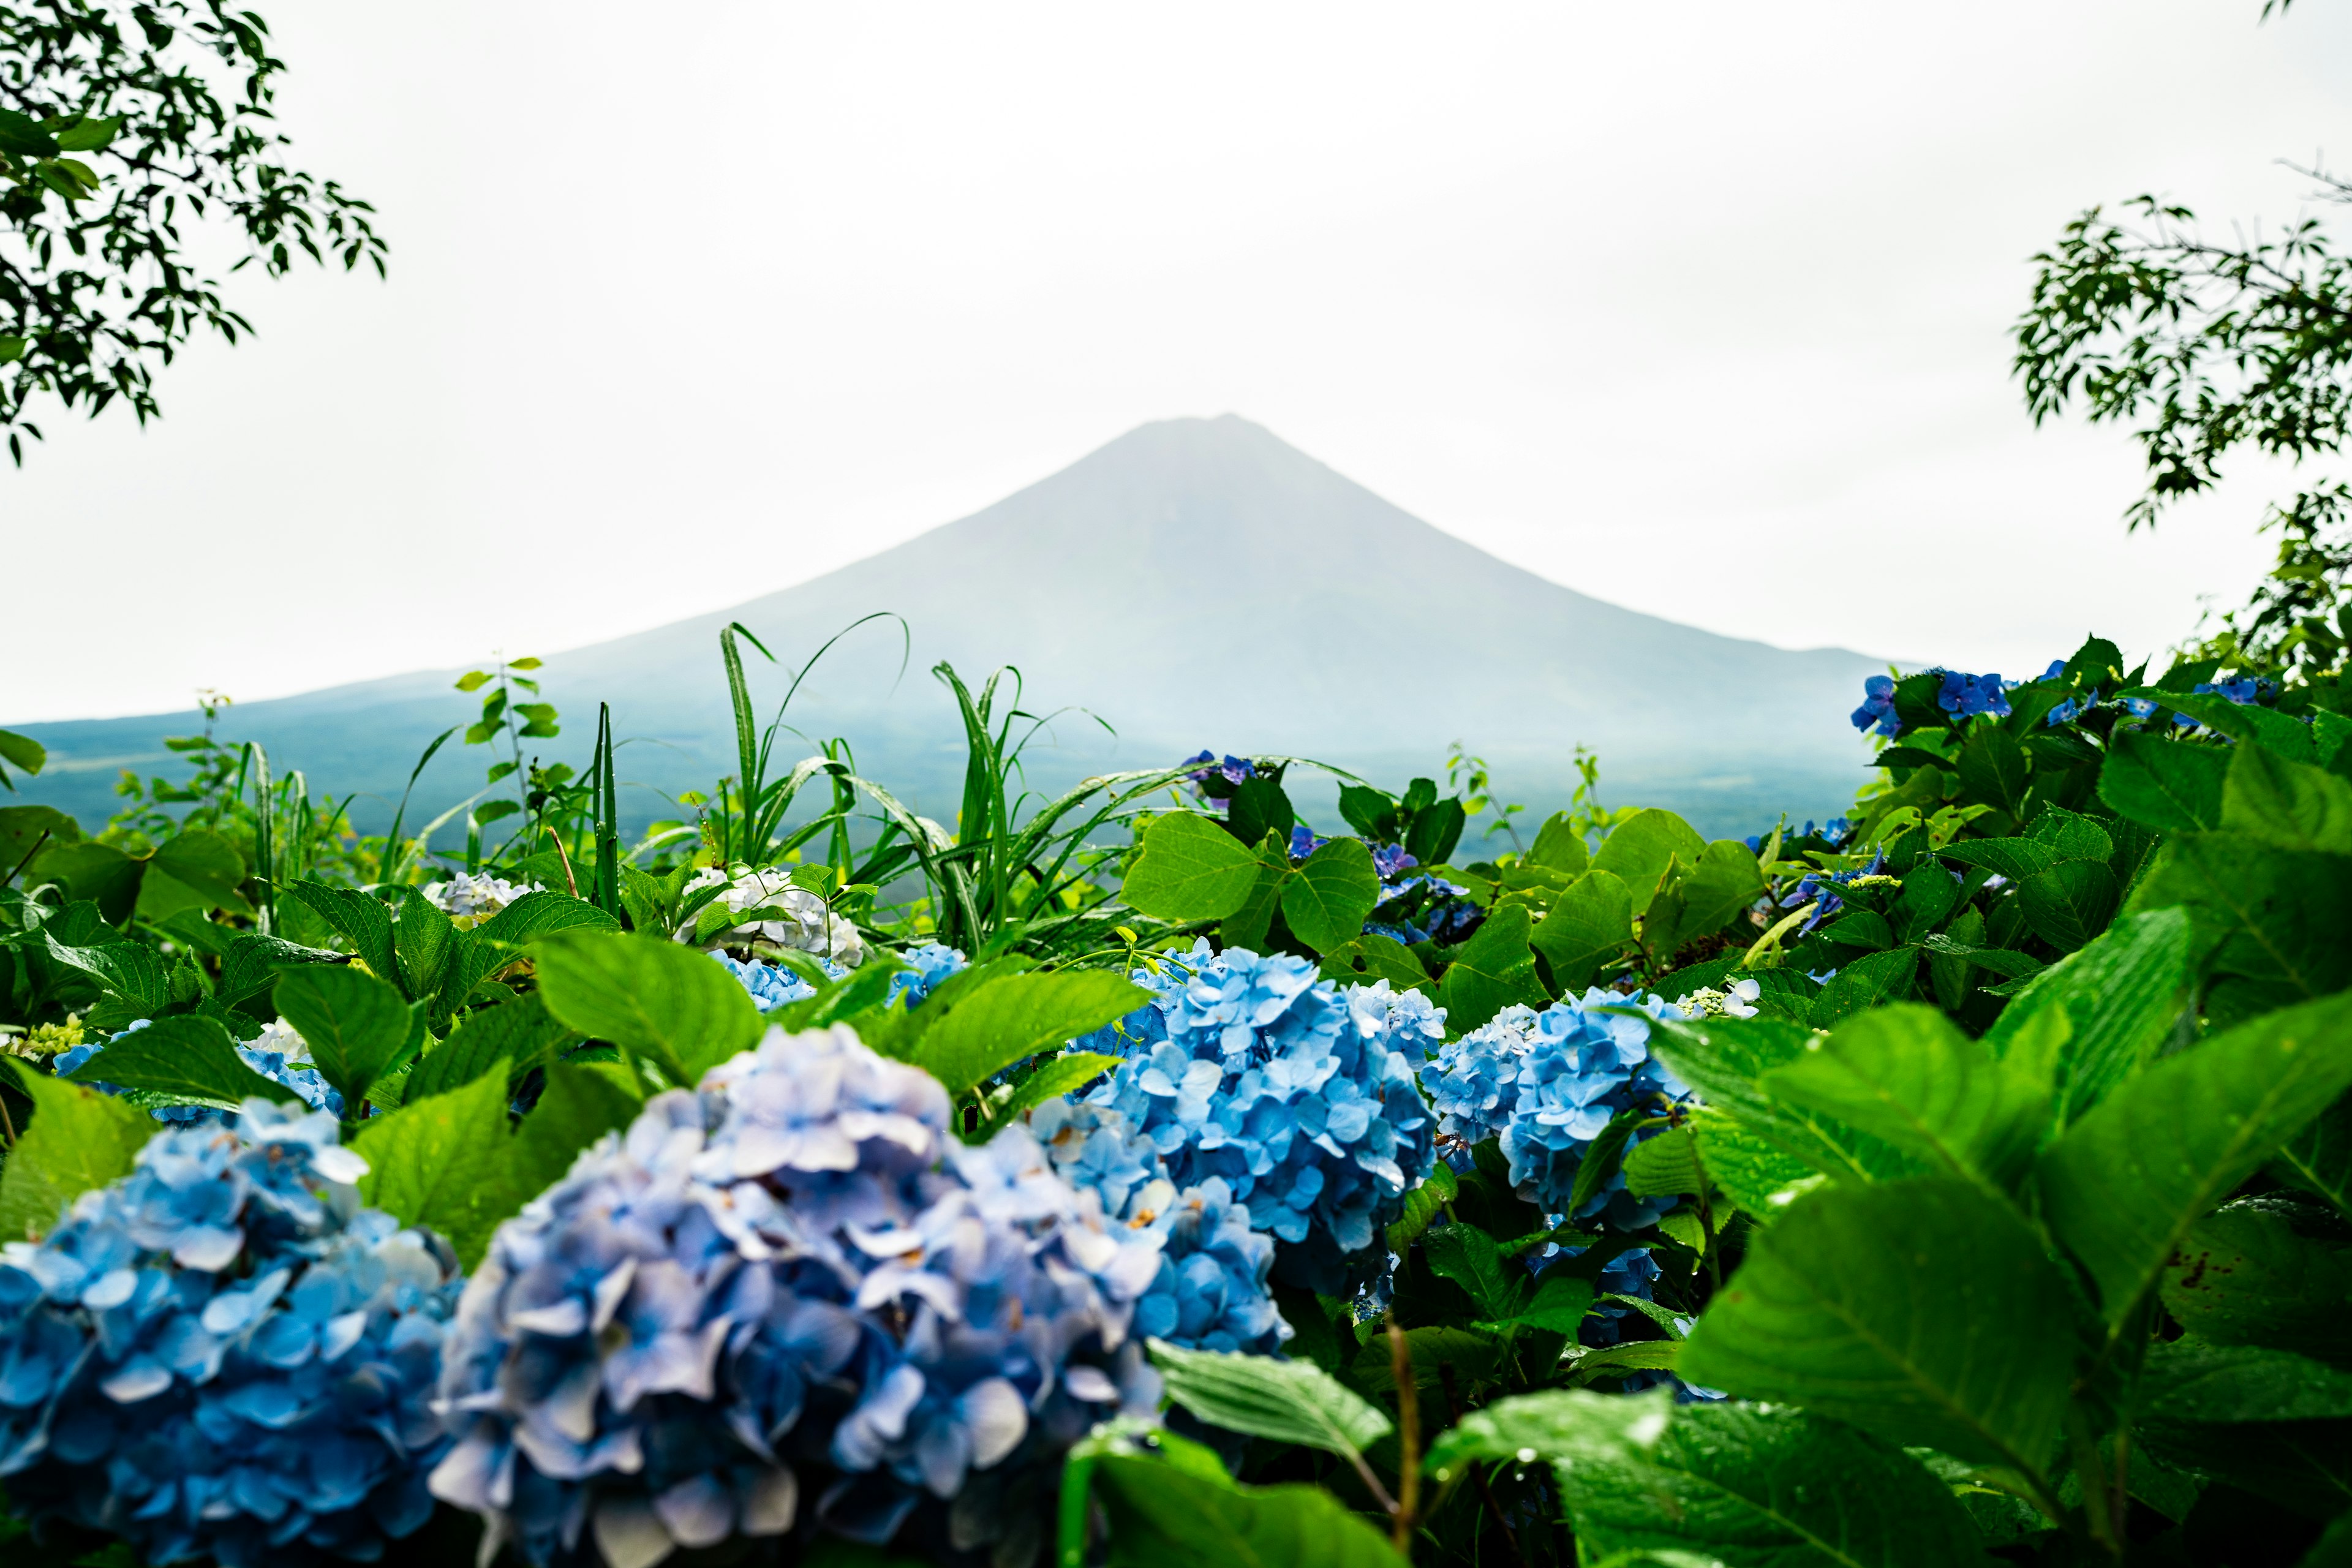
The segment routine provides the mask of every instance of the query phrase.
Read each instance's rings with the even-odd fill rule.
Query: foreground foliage
[[[3,1469],[26,1561],[73,1561],[118,1535],[148,1553],[266,1564],[377,1550],[424,1563],[487,1543],[525,1561],[642,1568],[684,1551],[995,1562],[1562,1563],[2323,1562],[2352,1488],[2352,721],[2315,691],[2183,662],[2153,679],[2097,640],[2025,683],[1941,670],[1872,680],[1853,721],[1876,737],[1878,774],[1843,819],[1709,843],[1670,813],[1580,804],[1500,853],[1492,803],[1418,779],[1400,795],[1341,775],[1337,822],[1306,821],[1289,790],[1307,762],[1204,755],[1037,802],[1021,792],[1016,703],[958,681],[972,761],[958,833],[914,814],[833,743],[782,769],[733,632],[727,636],[745,772],[623,846],[607,719],[578,775],[506,747],[455,851],[394,832],[363,842],[257,753],[193,741],[194,780],[148,783],[100,834],[35,806],[1,811],[10,1150],[0,1180]],[[315,1153],[272,1168],[289,1200],[358,1239],[289,1267],[275,1211],[206,1185],[281,1130]],[[482,673],[481,746],[560,729],[522,666]]]

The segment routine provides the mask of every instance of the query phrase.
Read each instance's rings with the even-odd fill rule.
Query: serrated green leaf
[[[2159,1289],[2166,1309],[2189,1333],[2215,1344],[2258,1344],[2294,1352],[2340,1366],[2352,1365],[2352,1229],[2318,1206],[2273,1193],[2233,1202],[2196,1224],[2166,1266]]]
[[[1984,1037],[1996,1055],[2006,1055],[2038,1018],[2053,1012],[2063,1016],[2068,1025],[2059,1058],[2056,1117],[2062,1126],[2078,1118],[2125,1079],[2152,1061],[2187,1005],[2193,979],[2191,923],[2184,911],[2171,908],[2119,920],[2093,942],[2039,973],[2008,1005]]]
[[[398,972],[390,910],[379,899],[355,889],[328,887],[313,881],[297,880],[285,890],[308,907],[346,941],[369,971],[389,983]]]
[[[2137,731],[2121,731],[2114,736],[2097,784],[2100,798],[2121,816],[2166,834],[2221,826],[2224,782],[2231,760],[2226,752],[2210,746],[2185,742]]]
[[[362,1200],[411,1226],[429,1228],[447,1239],[464,1265],[478,1261],[490,1230],[503,1215],[487,1213],[496,1191],[493,1178],[508,1149],[506,1073],[497,1069],[458,1088],[368,1120],[350,1145],[371,1167],[359,1184]]]
[[[743,988],[725,969],[697,950],[655,937],[568,930],[543,935],[531,944],[541,994],[550,1014],[584,1036],[611,1042],[651,1064],[677,1087],[693,1087],[709,1068],[756,1045],[768,1026]]]
[[[1313,1363],[1263,1356],[1183,1349],[1157,1339],[1150,1341],[1150,1358],[1166,1381],[1169,1397],[1210,1425],[1284,1444],[1297,1445],[1347,1457],[1359,1453],[1393,1430],[1390,1417]]]
[[[2071,1312],[2067,1286],[2033,1231],[2005,1204],[1968,1181],[1930,1175],[1882,1184],[1826,1187],[1795,1201],[1774,1225],[1753,1237],[1747,1260],[1715,1298],[1685,1343],[1679,1376],[1749,1398],[1792,1402],[1852,1423],[1895,1443],[1932,1447],[1974,1461],[2037,1473],[2056,1447],[2078,1350],[2064,1329]]]
[[[1578,993],[1590,983],[1597,969],[1633,943],[1634,899],[1626,882],[1607,869],[1598,868],[1583,875],[1562,894],[1529,934],[1528,942],[1543,956],[1555,982],[1567,993]]]
[[[2265,1016],[2153,1066],[2120,1085],[2042,1153],[2036,1168],[2042,1209],[2050,1226],[2095,1279],[2110,1330],[2119,1331],[2194,1225],[2352,1085],[2352,996],[2339,996]]]
[[[1526,906],[1511,902],[1495,910],[1455,954],[1443,979],[1441,994],[1449,1033],[1465,1032],[1490,1021],[1504,1007],[1517,1003],[1540,1007],[1547,1000],[1537,976],[1534,957],[1528,944],[1531,924]]]
[[[2289,850],[2352,856],[2352,781],[2317,766],[2293,762],[2262,747],[2240,747],[2231,760],[2222,792],[2221,827],[2247,834]]]
[[[1592,860],[1593,869],[1617,877],[1628,889],[1635,913],[1644,912],[1664,881],[1669,867],[1677,862],[1685,867],[1696,864],[1706,850],[1706,843],[1685,821],[1672,812],[1648,807],[1636,812],[1611,830]]]
[[[549,1014],[540,994],[534,992],[467,1015],[448,1037],[425,1054],[410,1075],[404,1097],[404,1105],[450,1091],[475,1080],[503,1061],[515,1075],[551,1064],[561,1051],[581,1038],[580,1033]]]
[[[1211,1563],[1224,1568],[1408,1568],[1405,1562],[1372,1526],[1322,1489],[1299,1484],[1253,1488],[1202,1478],[1160,1461],[1113,1454],[1097,1458],[1094,1487],[1110,1524],[1107,1568],[1197,1568]]]
[[[281,972],[271,993],[278,1011],[302,1037],[319,1073],[341,1094],[349,1113],[356,1116],[371,1085],[396,1067],[404,1054],[422,1041],[422,1020],[390,984],[347,965],[314,965]]]
[[[1952,1173],[2004,1192],[2021,1175],[2048,1117],[2053,1089],[2046,1070],[2036,1076],[2022,1060],[1998,1058],[1983,1043],[1969,1038],[1932,1006],[1900,1003],[1848,1019],[1827,1040],[1811,1040],[1801,1056],[1761,1075],[1761,1087],[1775,1099],[1821,1112]]]
[[[62,1209],[86,1190],[104,1186],[132,1171],[138,1152],[163,1129],[149,1114],[94,1090],[8,1062],[21,1089],[33,1103],[33,1112],[0,1170],[0,1240],[36,1239],[54,1226]]]
[[[1015,974],[998,979],[966,994],[917,1040],[907,1059],[939,1079],[953,1094],[960,1094],[1010,1066],[1097,1029],[1150,1003],[1150,995],[1116,974],[1099,970]]]
[[[107,1045],[68,1076],[72,1081],[89,1084],[106,1083],[171,1098],[172,1101],[236,1110],[246,1098],[256,1097],[280,1103],[299,1102],[295,1091],[255,1071],[236,1054],[227,1031],[210,1018],[185,1014],[155,1021]]]

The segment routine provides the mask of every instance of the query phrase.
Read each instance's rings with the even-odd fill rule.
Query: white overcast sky
[[[405,669],[572,647],[786,586],[982,507],[1147,419],[1238,411],[1437,525],[1580,591],[1729,634],[2027,673],[2095,629],[2145,652],[2189,632],[2202,595],[2241,598],[2269,553],[2251,525],[2283,478],[2242,461],[2229,490],[2135,538],[2117,521],[2141,479],[2123,431],[2028,423],[2007,365],[2032,255],[2084,205],[2153,189],[2199,206],[2213,227],[2304,212],[2308,183],[2274,163],[2342,150],[2352,88],[2352,18],[2316,0],[2258,26],[2259,0],[1982,0],[1968,6],[1850,3],[1483,4],[626,4],[595,0],[270,0],[298,159],[376,201],[394,247],[391,275],[236,280],[257,339],[195,348],[161,376],[162,422],[45,416],[52,438],[0,482],[1,721],[180,709],[205,685],[249,700]]]

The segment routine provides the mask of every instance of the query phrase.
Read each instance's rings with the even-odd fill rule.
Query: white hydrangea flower
[[[1760,994],[1759,983],[1751,978],[1738,980],[1724,989],[1702,988],[1681,998],[1674,1005],[1695,1018],[1724,1016],[1745,1018],[1756,1016],[1758,1009],[1754,1005]]]
[[[451,878],[419,889],[426,900],[457,921],[468,923],[490,917],[528,892],[545,890],[540,883],[515,884],[486,873],[478,875],[460,873]]]
[[[732,877],[717,868],[704,868],[683,889],[688,897],[721,883],[726,889],[709,907],[723,907],[734,912],[763,911],[762,917],[719,930],[706,938],[704,946],[744,946],[757,943],[809,952],[850,969],[859,965],[865,956],[864,945],[854,923],[833,912],[819,895],[792,882],[788,869],[774,868],[742,872]],[[674,941],[693,942],[699,911],[677,929]]]

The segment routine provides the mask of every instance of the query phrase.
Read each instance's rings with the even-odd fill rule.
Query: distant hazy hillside
[[[1303,752],[1399,784],[1406,768],[1427,772],[1457,737],[1491,758],[1505,791],[1541,807],[1566,795],[1577,743],[1600,751],[1611,799],[1673,805],[1720,833],[1780,811],[1822,816],[1850,799],[1864,753],[1843,719],[1878,662],[1847,650],[1781,651],[1629,611],[1544,581],[1431,527],[1247,421],[1229,416],[1148,424],[989,509],[820,578],[725,610],[553,657],[544,675],[568,724],[551,752],[584,751],[596,700],[613,703],[617,731],[640,739],[624,753],[623,775],[667,793],[704,785],[734,764],[715,637],[739,619],[792,662],[862,614],[893,610],[912,628],[913,657],[893,689],[901,648],[896,627],[866,626],[827,660],[794,704],[794,722],[813,734],[847,734],[864,772],[919,797],[931,814],[952,811],[960,742],[950,700],[927,671],[943,658],[974,679],[1001,663],[1021,668],[1032,708],[1086,709],[1118,727],[1116,739],[1075,712],[1055,724],[1059,748],[1038,757],[1052,784],[1107,766],[1149,766],[1194,750]],[[395,793],[424,742],[473,707],[432,671],[232,709],[229,734],[267,743],[278,768],[305,767],[317,788]],[[177,772],[158,739],[190,728],[186,715],[23,726],[51,748],[54,767],[29,794],[95,820],[110,808],[116,769]],[[458,799],[479,780],[478,757],[445,749],[419,791],[427,812]],[[772,703],[784,683],[762,665],[753,678]],[[649,790],[643,815],[668,814]]]

